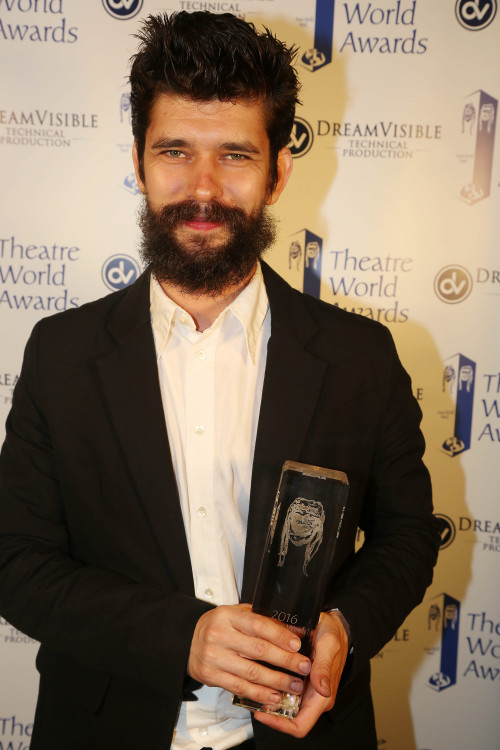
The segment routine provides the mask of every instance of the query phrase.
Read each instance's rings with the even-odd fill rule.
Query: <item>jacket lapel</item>
[[[108,354],[95,361],[106,402],[139,499],[149,520],[152,533],[166,562],[171,579],[179,590],[194,595],[192,572],[165,422],[156,362],[156,354],[150,321],[149,274],[144,274],[126,293],[110,316],[109,329],[116,343]]]
[[[241,601],[251,603],[282,466],[285,460],[300,460],[309,427],[318,404],[322,384],[327,365],[306,350],[306,345],[317,330],[317,324],[311,317],[299,294],[291,288],[263,262],[263,270],[271,311],[271,336],[269,341],[265,375],[254,457]]]
[[[165,422],[156,362],[156,355],[150,321],[149,274],[144,274],[125,294],[110,316],[109,329],[116,346],[95,362],[105,399],[139,499],[150,522],[151,530],[164,558],[172,581],[179,590],[194,596],[191,566]],[[271,332],[254,456],[241,601],[251,601],[282,466],[284,460],[300,460],[308,429],[316,409],[327,364],[307,351],[307,343],[318,329],[301,297],[263,262],[262,266],[271,310]]]

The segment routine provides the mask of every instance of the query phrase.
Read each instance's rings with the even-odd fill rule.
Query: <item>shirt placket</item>
[[[214,374],[215,356],[219,330],[209,332],[208,336],[198,337],[191,347],[186,374],[185,392],[186,396],[186,432],[185,459],[188,495],[190,532],[190,551],[195,587],[195,595],[199,598],[215,604],[220,603],[218,585],[220,579],[217,562],[214,491],[214,476],[213,469],[215,420],[214,415]]]

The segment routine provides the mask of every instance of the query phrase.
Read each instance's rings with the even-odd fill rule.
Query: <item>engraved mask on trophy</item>
[[[283,567],[290,541],[294,546],[306,546],[303,565],[303,573],[307,577],[307,566],[319,548],[323,539],[323,529],[325,517],[323,506],[321,502],[298,497],[289,506],[285,522],[282,531],[278,566]]]

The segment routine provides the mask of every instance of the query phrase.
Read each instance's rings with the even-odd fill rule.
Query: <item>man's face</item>
[[[172,230],[175,238],[185,251],[196,253],[199,248],[216,250],[230,240],[231,230],[224,218],[210,213],[210,205],[215,203],[231,209],[241,209],[247,217],[256,216],[264,206],[275,202],[286,184],[291,168],[291,156],[286,148],[278,156],[278,184],[271,194],[268,189],[270,160],[268,135],[265,129],[263,103],[254,101],[221,102],[217,100],[198,102],[172,94],[160,94],[153,104],[150,123],[146,135],[143,162],[143,180],[139,173],[138,157],[135,145],[133,155],[139,187],[146,196],[149,208],[157,214],[165,207],[188,201],[196,207],[196,215],[178,222]]]
[[[319,522],[321,515],[317,508],[308,501],[304,501],[295,503],[290,521],[291,538],[295,541],[303,539],[309,539],[313,534]]]

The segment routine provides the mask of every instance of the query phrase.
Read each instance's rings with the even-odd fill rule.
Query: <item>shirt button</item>
[[[184,315],[182,315],[179,320],[181,324],[186,325],[188,321],[187,317]]]
[[[205,508],[204,507],[200,507],[197,512],[200,517],[205,517],[207,512]]]
[[[202,425],[196,425],[194,428],[194,432],[197,434],[203,434],[205,430],[204,426]]]
[[[206,359],[206,352],[202,350],[200,350],[197,354],[197,358],[202,361]]]
[[[203,728],[200,730],[200,734],[203,736],[207,736],[208,734],[208,730],[207,728]]]
[[[208,599],[213,599],[214,594],[212,590],[210,588],[206,588],[208,589],[205,589],[205,595],[207,598]]]

